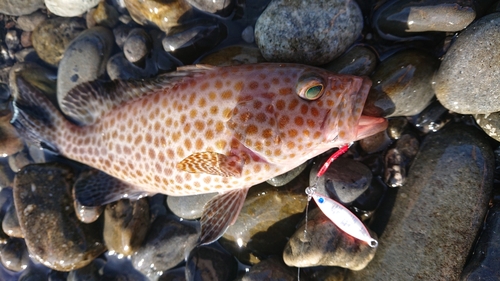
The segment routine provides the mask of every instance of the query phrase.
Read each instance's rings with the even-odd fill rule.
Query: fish
[[[18,92],[12,104],[14,113],[11,122],[20,134],[34,144],[47,148],[65,157],[85,164],[98,170],[74,184],[75,198],[84,206],[98,206],[124,198],[137,198],[158,193],[174,196],[182,196],[216,192],[220,193],[206,204],[201,219],[200,244],[208,244],[218,239],[237,218],[250,187],[291,170],[310,159],[331,149],[369,136],[387,129],[387,119],[362,115],[363,107],[372,83],[370,78],[336,74],[320,68],[298,64],[272,63],[253,64],[221,67],[205,65],[180,66],[176,71],[159,75],[152,78],[136,80],[93,81],[81,84],[72,89],[59,103],[62,113],[41,92],[18,75],[16,81]]]

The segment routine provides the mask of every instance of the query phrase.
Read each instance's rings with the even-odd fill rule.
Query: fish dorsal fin
[[[196,152],[187,157],[177,164],[177,168],[180,170],[192,173],[203,173],[212,175],[216,175],[226,177],[240,177],[242,172],[243,166],[243,160],[239,157],[235,155],[224,155],[219,153],[213,152]]]
[[[90,170],[92,171],[85,172],[81,174],[75,183],[73,188],[74,198],[80,205],[89,207],[96,206],[101,206],[124,198],[131,199],[138,199],[150,195],[145,192],[132,185],[128,184],[105,173],[97,170]]]
[[[71,89],[65,97],[59,102],[61,110],[69,117],[82,125],[88,125],[92,124],[102,116],[113,109],[126,102],[163,90],[167,90],[176,86],[188,79],[198,77],[216,69],[217,67],[206,65],[194,65],[192,66],[179,67],[177,71],[163,74],[153,78],[140,79],[134,80],[115,80],[106,82],[102,81],[93,81],[80,84]]]
[[[220,194],[211,199],[205,206],[202,216],[200,220],[201,226],[200,244],[203,245],[209,244],[221,237],[230,225],[234,224],[242,208],[249,188],[243,188],[230,191],[226,193]]]

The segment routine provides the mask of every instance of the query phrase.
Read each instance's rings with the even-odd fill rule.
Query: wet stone
[[[390,138],[396,140],[400,138],[403,133],[406,129],[408,124],[408,119],[404,117],[394,117],[396,118],[392,118],[388,119],[388,124],[387,133]]]
[[[79,220],[85,223],[91,223],[95,221],[99,218],[102,213],[104,209],[104,206],[91,206],[93,207],[85,206],[81,205],[79,201],[78,200],[74,200],[73,205],[74,205],[75,213]],[[75,197],[74,193],[72,197]]]
[[[222,16],[228,16],[231,12],[234,5],[235,0],[187,0],[187,2],[196,8],[204,12],[216,14]]]
[[[143,60],[148,53],[152,46],[151,38],[150,37],[145,30],[138,28],[131,30],[128,34],[127,38],[124,43],[123,47],[123,51],[125,56],[129,62],[133,63],[137,63]]]
[[[8,15],[19,16],[23,15],[27,15],[35,11],[40,8],[44,8],[44,0],[2,0],[0,3],[0,13]]]
[[[388,135],[387,130],[385,130],[380,132],[360,140],[359,145],[366,153],[370,154],[382,151],[386,149],[391,143],[391,140]]]
[[[172,268],[184,260],[188,253],[195,247],[199,237],[199,224],[190,222],[182,222],[173,216],[167,216],[161,215],[152,224],[141,246],[132,257],[132,262],[135,268],[150,278],[157,275],[162,272]]]
[[[406,180],[407,176],[407,171],[410,164],[419,150],[419,146],[420,144],[417,138],[411,134],[404,134],[395,142],[394,146],[387,151],[385,157],[385,166],[384,179],[388,186],[393,187],[399,187],[403,186]]]
[[[227,253],[212,246],[208,247],[197,247],[192,250],[186,262],[186,280],[197,280],[201,281],[222,280],[234,280],[238,268],[238,264],[235,258]]]
[[[96,27],[88,29],[79,34],[71,43],[64,52],[64,56],[59,65],[57,80],[57,95],[59,104],[62,111],[67,115],[79,122],[83,122],[83,120],[79,120],[68,112],[69,111],[61,102],[69,91],[77,85],[89,81],[95,80],[105,73],[106,69],[106,64],[111,52],[113,45],[113,35],[109,29],[97,26]]]
[[[277,0],[270,3],[257,21],[255,28],[255,40],[265,59],[271,61],[304,63],[311,65],[321,65],[329,62],[345,51],[360,35],[363,24],[363,19],[361,11],[355,1],[327,1],[319,0],[293,1]]]
[[[500,238],[498,234],[500,231],[500,204],[496,203],[493,207],[489,209],[484,228],[480,235],[477,245],[475,247],[471,257],[461,274],[460,280],[491,280],[500,279],[500,270],[497,265],[500,264],[500,257],[498,253],[500,250]]]
[[[226,249],[237,257],[242,262],[248,264],[255,264],[262,258],[274,254],[281,254],[282,250],[288,239],[294,232],[296,226],[303,214],[307,203],[307,197],[304,191],[308,184],[308,178],[306,173],[304,173],[286,186],[277,188],[264,183],[253,187],[249,191],[241,211],[235,223],[230,226],[219,241]]]
[[[29,32],[22,32],[20,38],[20,42],[22,47],[25,48],[32,47],[31,34],[33,33]]]
[[[285,185],[294,179],[304,171],[307,167],[309,163],[308,161],[291,170],[283,174],[270,179],[266,181],[269,184],[276,187],[283,186]]]
[[[84,224],[77,219],[73,207],[73,201],[70,189],[73,184],[73,173],[68,169],[56,164],[45,164],[41,165],[30,165],[23,168],[16,176],[14,187],[14,199],[20,224],[28,248],[34,259],[53,269],[64,271],[69,271],[76,268],[81,268],[89,263],[96,257],[105,251],[104,244],[102,240],[102,228],[97,224]]]
[[[167,196],[167,205],[172,212],[176,215],[182,218],[191,220],[200,218],[202,214],[205,204],[211,199],[219,193],[209,193],[205,194],[196,195],[188,196]]]
[[[103,234],[104,240],[108,249],[117,253],[128,256],[134,253],[139,247],[143,241],[149,227],[149,205],[146,198],[143,198],[136,201],[132,201],[124,199],[118,201],[107,205],[104,212],[104,230]]]
[[[436,96],[443,106],[455,112],[463,114],[486,114],[500,111],[500,96],[497,89],[500,88],[500,49],[490,47],[500,45],[500,13],[494,13],[483,17],[472,24],[460,34],[445,55],[434,80],[435,84],[433,86]]]
[[[473,5],[473,1],[442,0],[438,1],[434,0],[404,0],[402,1],[388,1],[379,9],[374,18],[374,24],[380,35],[386,39],[402,38],[417,35],[421,32],[437,31],[448,32],[456,32],[465,28],[475,19],[476,15]]]
[[[13,205],[13,201],[8,208],[7,206],[6,212],[2,221],[2,229],[8,236],[13,237],[20,238],[24,238],[24,236],[22,232],[20,227],[18,218],[14,204]]]
[[[355,239],[342,231],[332,222],[317,208],[309,212],[309,219],[307,223],[307,233],[304,239],[304,232],[305,222],[300,226],[288,242],[283,251],[283,258],[285,263],[289,266],[301,267],[324,266],[338,266],[354,270],[361,270],[371,261],[375,254],[377,248],[372,248],[365,242]],[[370,232],[371,236],[376,239],[376,235]]]
[[[20,42],[19,37],[16,30],[14,29],[10,30],[8,30],[5,35],[4,42],[9,50],[12,51],[14,51],[18,49],[20,45]]]
[[[348,270],[344,268],[338,267],[318,267],[314,268],[302,268],[301,271],[304,271],[304,274],[309,277],[309,280],[336,281],[344,281],[345,279],[346,274]]]
[[[29,258],[29,254],[27,250],[26,245],[23,239],[16,238],[8,239],[6,244],[0,246],[0,260],[5,267],[10,270],[17,272],[24,270],[28,265],[30,261]]]
[[[317,182],[320,190],[324,189],[326,193],[321,192],[343,203],[351,203],[368,188],[372,179],[372,174],[369,168],[359,162],[349,158],[342,157],[332,162],[323,176],[322,176],[316,181],[318,171],[327,159],[326,157],[318,159],[311,169],[310,176],[309,185],[312,185]]]
[[[251,267],[249,271],[239,280],[244,281],[249,281],[272,280],[296,280],[297,276],[297,270],[287,266],[283,261],[281,257],[276,256],[272,256],[262,261]],[[304,280],[302,276],[301,276],[300,280]],[[301,275],[303,275],[303,271]]]
[[[372,261],[363,271],[351,272],[348,280],[410,280],[417,276],[423,280],[457,280],[483,221],[492,189],[494,166],[493,152],[486,137],[476,128],[459,123],[448,125],[441,130],[426,137],[410,169],[406,184],[397,191],[391,192],[376,213],[381,213],[380,219],[372,221],[371,228],[381,232],[377,253]]]
[[[92,13],[93,19],[97,25],[106,26],[104,27],[113,28],[118,22],[118,18],[119,14],[113,6],[109,5],[104,1],[101,1],[98,5],[93,14]]]
[[[29,156],[26,150],[22,150],[22,151],[8,157],[8,164],[12,171],[16,172],[20,171],[20,169],[27,165],[35,163],[29,158]]]
[[[115,41],[115,42],[119,48],[123,49],[123,46],[127,38],[129,33],[129,32],[133,29],[128,26],[124,25],[119,25],[112,29],[114,35]]]
[[[101,0],[45,0],[45,4],[50,12],[61,17],[73,17],[78,16],[84,13],[90,9],[96,6]]]
[[[47,16],[43,13],[39,11],[37,11],[33,13],[28,15],[24,15],[17,18],[17,20],[16,27],[24,31],[28,31],[29,32],[34,31],[36,27],[40,25],[41,23],[47,19]]]
[[[158,281],[186,281],[185,270],[184,266],[180,268],[178,268],[164,272],[163,273],[158,279]]]
[[[245,46],[239,46],[231,46],[221,49],[202,58],[199,63],[212,65],[219,66],[223,66],[245,64],[249,64],[256,63],[265,62],[265,60],[262,56],[259,49],[257,48]]]
[[[174,27],[180,24],[181,16],[183,20],[187,20],[192,12],[192,6],[184,0],[164,1],[146,0],[142,1],[128,0],[124,0],[127,9],[134,21],[141,25],[152,25],[157,27],[161,30],[168,33],[172,27]]]
[[[73,270],[68,274],[67,281],[76,281],[97,280],[101,280],[102,276],[101,269],[104,267],[105,263],[102,259],[95,259],[89,264],[84,267],[77,269]]]
[[[500,141],[500,112],[493,112],[495,113],[485,114],[480,114],[474,115],[474,117],[477,123],[489,136],[498,141]]]
[[[61,18],[57,17],[55,18],[49,19],[42,22],[33,30],[32,37],[32,44],[38,55],[42,60],[54,66],[57,66],[62,58],[66,48],[73,39],[85,29],[85,22],[80,18]]]
[[[367,47],[359,46],[355,46],[344,53],[339,57],[325,65],[322,67],[333,72],[343,74],[348,74],[360,76],[366,76],[371,75],[375,68],[377,64],[377,57],[375,53]]]
[[[438,67],[439,61],[435,58],[427,54],[420,51],[410,50],[406,50],[397,53],[391,56],[379,64],[371,78],[374,83],[370,91],[363,111],[365,115],[390,117],[393,116],[411,116],[420,113],[431,101],[434,95],[432,88],[432,81],[434,73]]]
[[[21,151],[24,145],[22,140],[18,135],[14,127],[10,124],[11,114],[3,116],[0,117],[0,156],[3,157],[15,154],[16,152]]]
[[[443,107],[439,101],[435,100],[428,106],[419,114],[411,118],[410,121],[415,127],[423,133],[435,132],[439,130],[451,120],[451,117],[447,108]]]

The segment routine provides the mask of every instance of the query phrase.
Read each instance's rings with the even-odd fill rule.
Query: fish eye
[[[308,100],[315,100],[321,97],[324,92],[325,86],[323,78],[316,74],[310,73],[301,76],[298,81],[296,90],[298,95],[302,98]]]

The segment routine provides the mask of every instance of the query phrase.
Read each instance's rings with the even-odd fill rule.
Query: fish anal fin
[[[100,206],[125,198],[130,199],[137,199],[150,195],[146,192],[142,191],[133,185],[127,183],[113,177],[103,172],[96,170],[91,170],[81,174],[75,183],[73,189],[74,198],[80,205],[89,207]]]
[[[201,224],[201,230],[200,245],[204,245],[212,243],[222,236],[229,226],[235,223],[244,203],[249,188],[243,188],[241,189],[232,190],[226,193],[220,194],[211,199],[205,206],[200,222]]]
[[[190,155],[177,164],[177,169],[188,172],[193,173],[203,173],[212,175],[216,175],[226,177],[240,177],[242,172],[243,166],[243,159],[235,155],[226,155],[214,152],[198,152]]]

